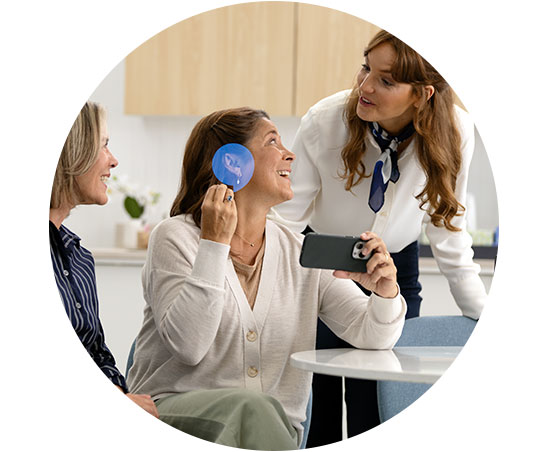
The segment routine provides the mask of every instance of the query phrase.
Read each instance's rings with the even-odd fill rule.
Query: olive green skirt
[[[166,397],[156,401],[160,419],[173,427],[193,436],[212,442],[237,448],[257,450],[291,450],[298,449],[298,435],[296,430],[289,421],[280,403],[272,397],[262,393],[246,389],[228,389],[198,390]]]

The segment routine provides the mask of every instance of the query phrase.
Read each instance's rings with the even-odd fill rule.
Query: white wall
[[[119,160],[119,165],[112,174],[127,174],[131,181],[143,186],[148,186],[162,194],[159,204],[153,208],[149,216],[152,221],[156,221],[167,215],[177,190],[183,151],[186,140],[192,128],[199,118],[190,116],[130,116],[123,113],[125,65],[122,61],[108,75],[89,98],[105,106],[108,112],[107,118],[111,141],[110,149]],[[127,216],[123,209],[121,194],[114,194],[106,206],[82,206],[75,209],[65,223],[70,228],[82,237],[83,244],[89,248],[106,247],[113,247],[115,242],[115,224],[126,220]],[[476,202],[477,228],[493,230],[498,224],[498,210],[493,178],[488,158],[479,135],[476,134],[476,149],[470,172],[469,189],[474,195]],[[273,117],[285,144],[290,147],[299,124],[299,117]]]

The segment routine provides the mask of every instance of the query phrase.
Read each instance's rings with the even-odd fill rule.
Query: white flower
[[[125,195],[124,202],[124,206],[126,206],[126,211],[130,216],[134,218],[138,215],[140,217],[147,207],[156,204],[160,196],[160,193],[152,191],[150,187],[146,185],[142,190],[135,184],[130,182],[127,175],[124,174],[119,176],[115,175],[108,181],[109,192],[118,192]],[[125,200],[128,198],[133,198],[134,200],[140,207],[141,212],[136,214],[135,211],[128,211]]]

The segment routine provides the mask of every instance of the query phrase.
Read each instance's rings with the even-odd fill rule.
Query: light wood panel
[[[246,105],[264,109],[272,115],[289,116],[301,116],[317,101],[340,90],[350,88],[363,61],[363,51],[369,41],[380,29],[373,24],[336,10],[307,4],[283,2],[259,2],[234,5],[207,12],[181,22],[151,38],[126,58],[126,85],[125,112],[129,114],[154,115],[204,115],[219,109]]]
[[[155,36],[137,49],[126,58],[126,87],[125,110],[127,114],[168,115],[204,115],[218,109],[246,105],[267,110],[271,115],[286,115],[292,111],[294,73],[295,4],[283,2],[264,2],[238,5],[217,9],[185,20]]]
[[[294,113],[299,116],[305,113],[309,107],[322,98],[341,90],[351,87],[363,61],[363,52],[370,39],[381,29],[376,26],[356,17],[332,9],[303,4],[298,4],[297,15],[297,50],[296,93]]]

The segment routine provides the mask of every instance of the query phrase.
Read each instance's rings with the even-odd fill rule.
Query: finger
[[[386,246],[382,240],[378,237],[372,237],[366,241],[362,250],[362,254],[366,255],[370,253],[384,253],[387,251]]]
[[[340,270],[336,270],[333,272],[333,276],[342,279],[352,279],[352,273],[347,271]]]
[[[372,284],[376,284],[383,278],[394,281],[396,280],[396,274],[395,267],[390,265],[386,265],[382,266],[378,266],[375,270],[370,276]]]
[[[214,195],[213,202],[216,203],[221,203],[224,201],[227,188],[227,186],[223,184],[219,184],[221,185],[217,185]]]
[[[216,190],[217,185],[211,185],[206,192],[204,199],[204,203],[209,203],[213,202],[214,197]]]
[[[375,252],[367,262],[366,266],[368,274],[372,274],[378,266],[392,265],[392,260],[387,252],[383,253]]]
[[[227,188],[224,199],[225,202],[229,203],[233,203],[234,199],[234,193],[232,189],[228,188]]]
[[[366,289],[371,290],[375,288],[374,284],[371,283],[371,277],[366,273],[352,272],[337,270],[332,275],[336,277],[342,279],[350,279],[358,283]]]

